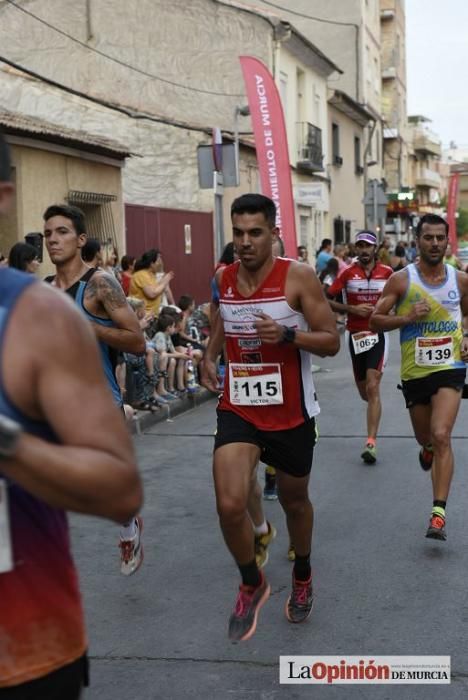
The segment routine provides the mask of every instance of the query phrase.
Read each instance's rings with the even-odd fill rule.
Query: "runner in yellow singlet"
[[[439,216],[428,214],[420,219],[416,232],[420,258],[419,263],[410,265],[393,275],[387,283],[370,321],[370,327],[376,331],[400,329],[402,388],[416,438],[421,446],[419,460],[424,471],[432,468],[433,506],[426,537],[445,541],[446,504],[453,474],[454,462],[451,444],[451,434],[459,408],[466,372],[465,363],[468,359],[468,334],[464,333],[463,316],[468,316],[468,276],[443,263],[448,243],[448,224]]]

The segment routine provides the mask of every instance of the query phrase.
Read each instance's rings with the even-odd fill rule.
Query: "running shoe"
[[[429,526],[426,533],[426,538],[430,538],[440,540],[447,540],[447,534],[445,530],[445,518],[438,514],[432,513],[430,520]]]
[[[295,549],[294,545],[290,540],[288,550],[287,557],[289,561],[294,562],[296,557]]]
[[[278,500],[277,488],[276,481],[276,475],[265,472],[265,483],[263,493],[264,500]]]
[[[433,461],[434,454],[432,448],[428,448],[427,446],[423,446],[420,450],[419,455],[419,463],[423,470],[428,471],[431,469]]]
[[[268,528],[268,532],[262,535],[255,535],[255,551],[256,563],[258,568],[263,568],[268,561],[269,556],[268,551],[268,547],[277,534],[275,527],[271,523],[267,522]]]
[[[368,443],[365,448],[365,449],[361,455],[361,457],[365,463],[370,464],[374,464],[376,461],[376,446],[370,443]]]
[[[120,570],[122,575],[129,576],[135,573],[140,567],[143,562],[144,555],[143,552],[143,546],[141,541],[141,537],[143,529],[143,521],[140,515],[135,518],[135,523],[137,531],[134,538],[127,540],[121,538],[119,543],[121,564]]]
[[[230,640],[234,642],[245,641],[252,637],[255,632],[257,624],[258,613],[260,609],[267,600],[270,594],[270,587],[261,571],[262,579],[260,585],[256,587],[247,586],[242,584],[240,585],[234,611],[230,616],[228,634]]]
[[[293,573],[292,592],[286,603],[285,610],[286,616],[289,621],[293,623],[300,623],[305,621],[310,616],[313,605],[313,594],[312,577],[307,581],[303,582],[296,580]]]

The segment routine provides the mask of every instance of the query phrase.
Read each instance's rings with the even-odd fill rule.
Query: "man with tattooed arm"
[[[73,298],[80,309],[91,323],[99,344],[104,371],[110,388],[117,404],[123,409],[123,402],[115,374],[118,351],[137,354],[145,352],[145,342],[137,317],[128,304],[122,289],[115,277],[99,269],[89,267],[82,259],[81,252],[87,240],[84,214],[79,208],[69,205],[51,205],[44,214],[44,239],[49,256],[56,269],[56,275],[45,280],[63,290]],[[130,522],[123,524],[120,535],[121,573],[125,575],[131,575],[139,568],[143,559],[143,550],[141,542],[142,518],[138,516]]]

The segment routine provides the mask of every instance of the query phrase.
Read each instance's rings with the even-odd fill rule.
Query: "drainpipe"
[[[273,78],[276,84],[279,77],[280,55],[281,43],[288,40],[291,36],[292,32],[291,25],[287,22],[281,22],[273,28],[273,56],[272,58]]]
[[[92,8],[91,6],[92,0],[86,0],[86,17],[87,39],[88,42],[94,38],[93,26],[92,17]]]

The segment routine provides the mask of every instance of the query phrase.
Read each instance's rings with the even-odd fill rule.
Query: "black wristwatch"
[[[287,343],[292,343],[295,341],[296,337],[296,330],[293,328],[287,326],[283,326],[283,333],[282,342]]]
[[[0,459],[12,457],[15,451],[18,439],[22,431],[21,425],[8,417],[0,414]]]

